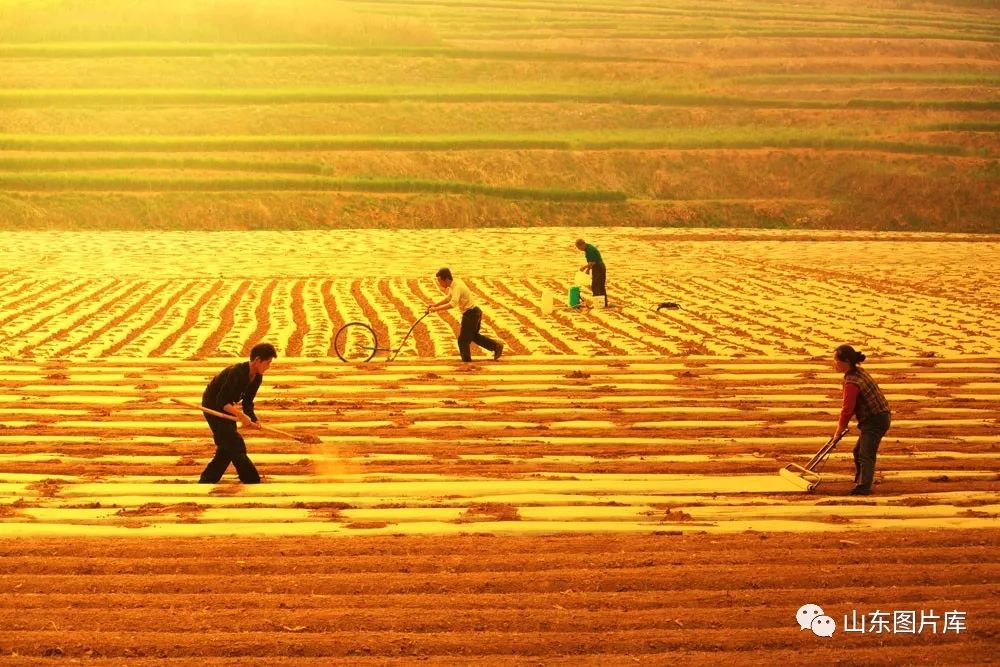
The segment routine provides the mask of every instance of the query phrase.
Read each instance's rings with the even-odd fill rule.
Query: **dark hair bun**
[[[851,346],[846,344],[844,344],[837,347],[835,351],[835,358],[840,361],[849,363],[853,366],[855,366],[866,359],[866,355],[856,350]]]

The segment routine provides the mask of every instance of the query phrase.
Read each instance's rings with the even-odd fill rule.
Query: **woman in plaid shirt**
[[[869,495],[872,489],[877,451],[882,438],[889,429],[891,416],[890,407],[884,395],[872,377],[858,365],[866,359],[866,355],[845,344],[835,349],[834,369],[843,373],[843,404],[835,435],[846,429],[852,416],[856,416],[861,434],[853,451],[855,466],[855,486],[850,495]]]

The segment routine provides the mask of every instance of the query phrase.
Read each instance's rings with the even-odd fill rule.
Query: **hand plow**
[[[844,429],[839,434],[830,438],[805,466],[792,463],[779,470],[779,475],[800,489],[806,492],[813,492],[822,480],[819,471],[830,454],[844,436],[848,433],[848,429]]]

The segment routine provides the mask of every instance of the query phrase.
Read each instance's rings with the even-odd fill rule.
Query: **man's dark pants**
[[[458,338],[458,345],[462,361],[468,362],[472,361],[470,346],[473,342],[485,349],[491,351],[496,351],[499,346],[498,342],[480,334],[482,312],[479,307],[474,307],[465,311],[462,316],[460,332]]]
[[[606,283],[606,265],[603,263],[596,263],[592,268],[591,272],[592,278],[592,294],[595,298],[599,296],[604,296],[604,305],[607,306]]]
[[[237,430],[237,423],[208,415],[204,415],[211,429],[217,449],[215,455],[201,474],[199,483],[218,483],[231,462],[234,466],[241,482],[245,484],[255,484],[260,482],[260,477],[254,465],[248,456],[245,442]]]
[[[858,489],[870,491],[873,483],[876,459],[877,453],[881,440],[889,429],[891,420],[889,413],[881,413],[873,416],[858,424],[861,434],[853,451],[856,473],[855,481]]]

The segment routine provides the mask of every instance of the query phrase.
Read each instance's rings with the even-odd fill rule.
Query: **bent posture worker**
[[[869,495],[872,491],[877,454],[880,443],[891,425],[891,412],[889,404],[877,383],[860,365],[866,359],[866,355],[856,350],[852,346],[844,344],[836,348],[834,355],[834,370],[843,373],[843,393],[842,408],[835,433],[839,435],[848,425],[851,417],[856,417],[861,434],[853,451],[855,467],[855,486],[850,495]]]
[[[492,352],[494,360],[499,360],[505,346],[502,342],[496,341],[481,334],[482,311],[475,303],[472,293],[462,280],[454,278],[449,268],[442,268],[436,274],[436,279],[441,290],[446,293],[445,299],[427,306],[427,313],[445,310],[454,306],[462,312],[460,330],[457,341],[462,361],[471,362],[471,343],[475,343],[481,347]]]
[[[264,375],[277,355],[276,349],[270,343],[260,343],[252,348],[249,361],[231,365],[220,372],[208,383],[202,398],[202,407],[230,414],[246,427],[260,428],[261,424],[254,411],[254,400]],[[205,413],[205,418],[211,428],[217,451],[202,473],[199,483],[218,483],[231,461],[241,482],[245,484],[255,484],[261,481],[257,470],[248,456],[245,442],[237,430],[237,422]]]
[[[608,303],[606,291],[606,267],[599,251],[594,245],[586,243],[583,239],[577,239],[575,243],[576,247],[585,253],[586,264],[582,266],[580,270],[591,275],[591,282],[592,294],[595,299],[600,296],[604,298],[604,306],[607,307]]]

